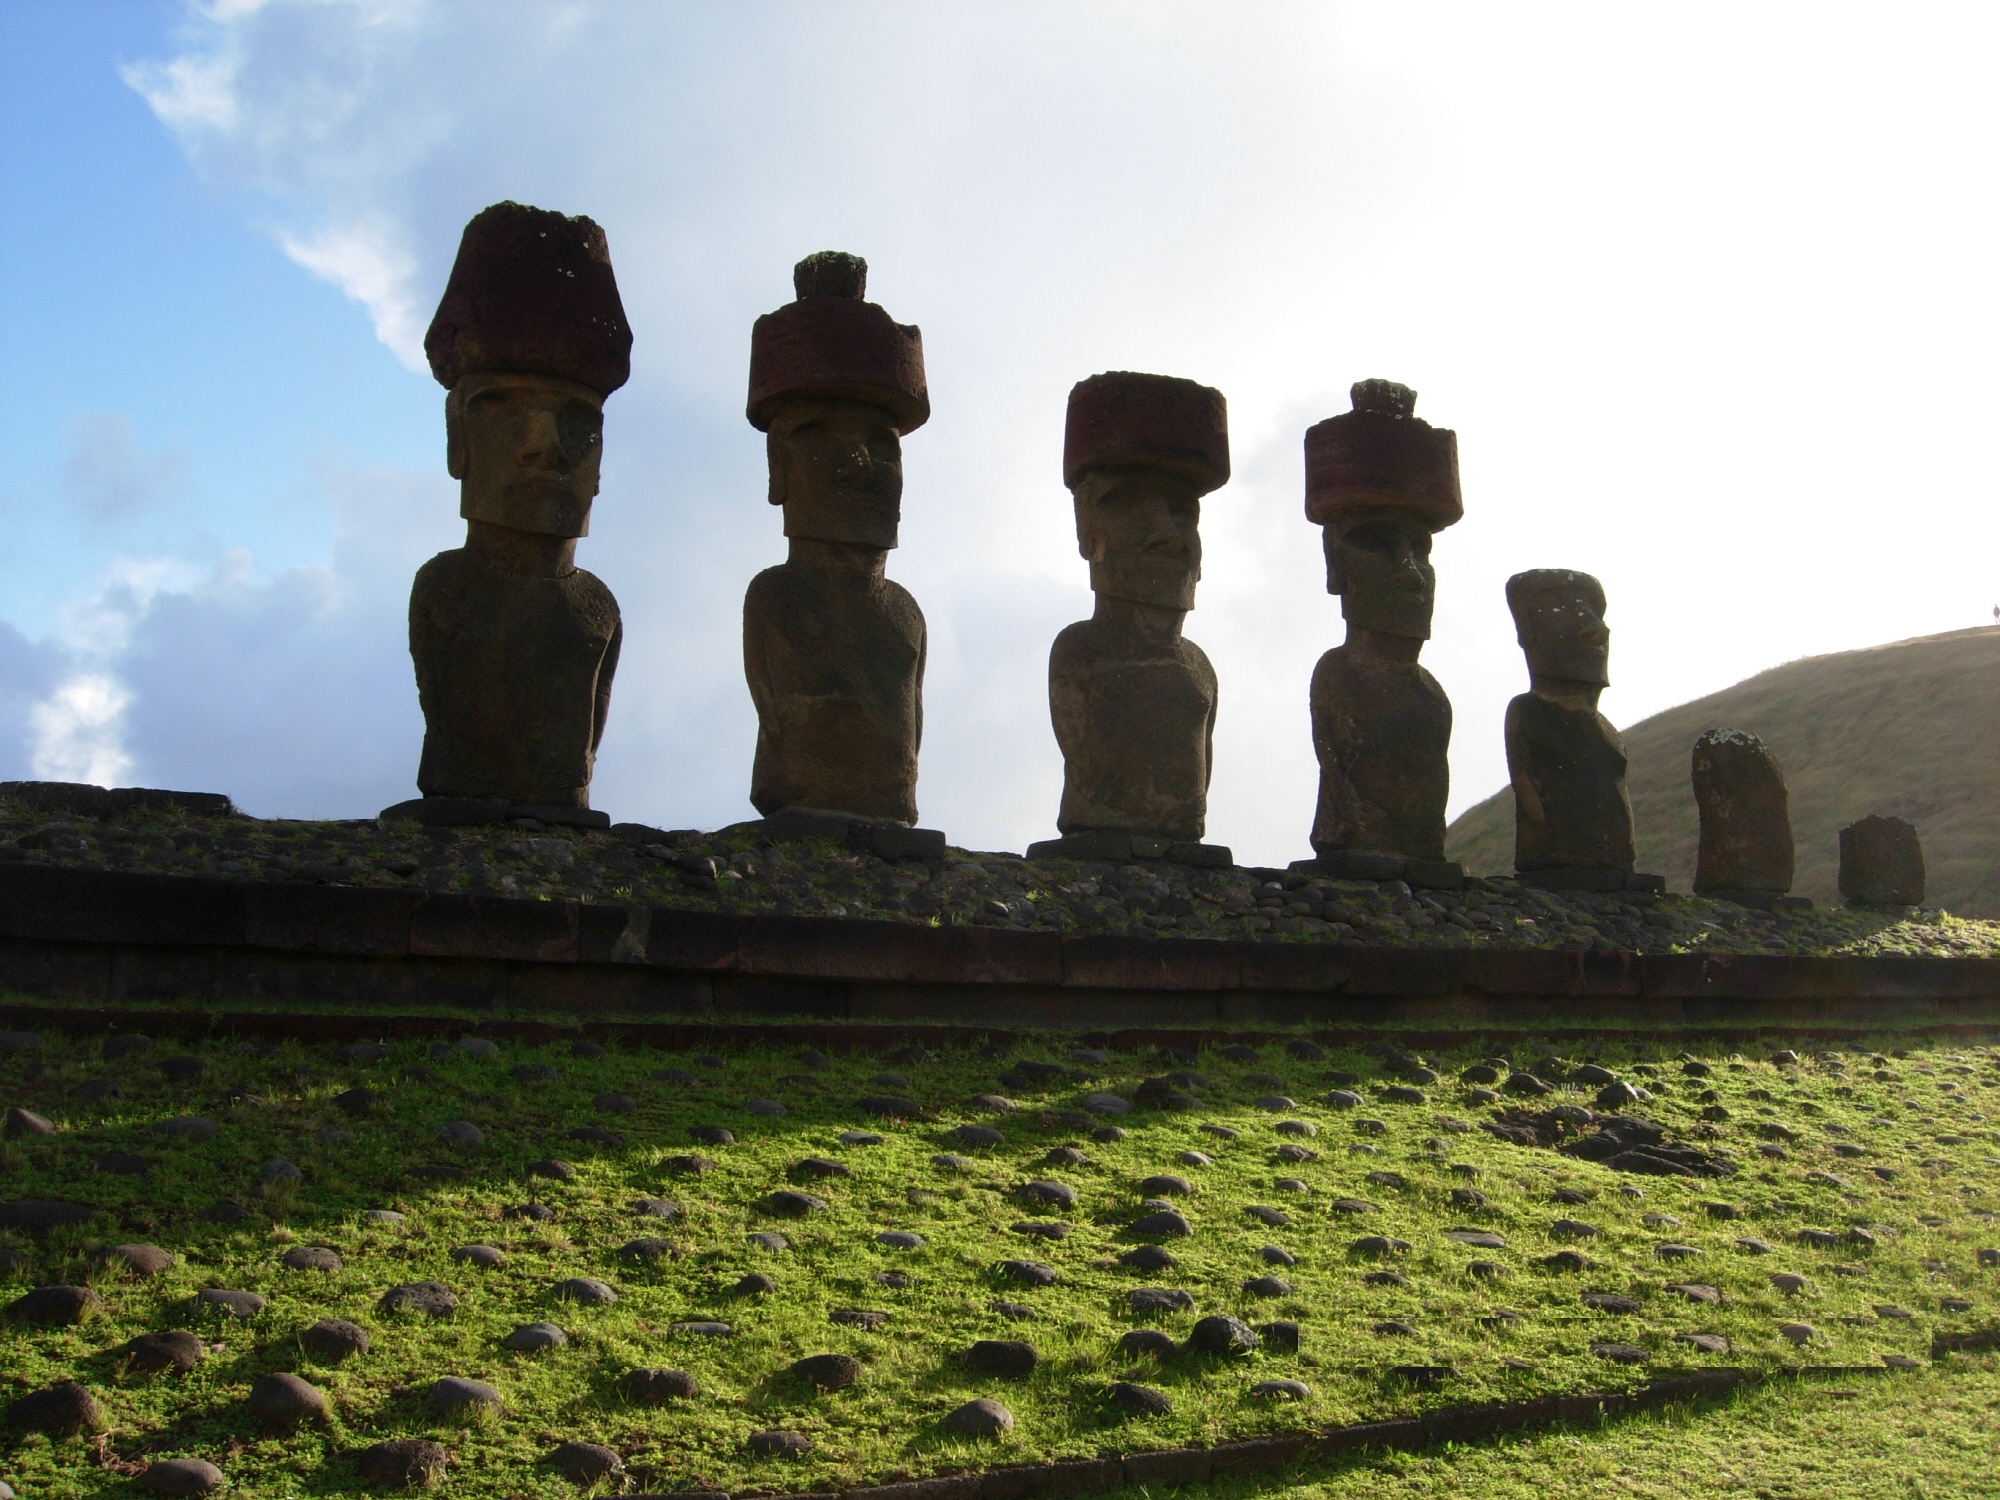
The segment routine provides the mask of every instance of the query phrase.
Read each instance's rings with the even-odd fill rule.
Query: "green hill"
[[[1640,869],[1665,874],[1674,890],[1690,889],[1699,835],[1690,780],[1691,747],[1702,731],[1725,727],[1753,731],[1772,747],[1786,772],[1797,853],[1795,892],[1823,903],[1837,902],[1838,828],[1872,813],[1903,817],[1917,826],[1927,860],[1927,901],[1963,916],[2000,917],[2000,628],[1982,627],[1790,662],[1707,697],[1668,710],[1624,729]],[[1476,873],[1504,873],[1512,869],[1514,809],[1511,789],[1504,789],[1462,814],[1447,831],[1447,853]]]

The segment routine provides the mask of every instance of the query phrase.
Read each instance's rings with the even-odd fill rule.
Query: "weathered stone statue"
[[[1714,729],[1701,734],[1693,747],[1691,775],[1701,827],[1693,889],[1697,894],[1765,909],[1775,908],[1791,889],[1796,855],[1788,811],[1788,793],[1782,770],[1770,748],[1754,734],[1734,729]],[[1802,898],[1785,905],[1811,905]]]
[[[927,630],[911,594],[885,576],[886,552],[897,545],[903,480],[900,439],[929,418],[921,335],[864,298],[867,263],[854,255],[821,251],[794,267],[796,300],[758,319],[753,330],[748,419],[767,436],[771,504],[783,506],[789,558],[753,579],[743,605],[745,672],[760,721],[750,799],[764,818],[763,831],[775,837],[826,835],[868,844],[887,857],[942,855],[943,834],[914,829]]]
[[[1452,708],[1442,688],[1417,660],[1431,629],[1436,580],[1430,557],[1433,535],[1463,518],[1455,433],[1414,417],[1415,392],[1391,381],[1367,380],[1352,386],[1353,409],[1312,426],[1305,436],[1307,518],[1322,527],[1329,592],[1340,596],[1347,632],[1344,644],[1327,652],[1316,665],[1310,692],[1313,738],[1322,776],[1311,839],[1317,858],[1294,866],[1337,877],[1395,879],[1436,887],[1463,886],[1463,868],[1443,858]]]
[[[1842,828],[1839,833],[1839,861],[1838,888],[1849,907],[1888,908],[1921,906],[1925,894],[1926,870],[1916,827],[1901,818],[1874,815]]]
[[[447,459],[468,525],[466,546],[439,554],[417,572],[410,603],[410,647],[427,728],[417,782],[423,797],[383,813],[437,824],[529,817],[545,822],[603,826],[609,819],[589,809],[589,788],[622,639],[619,609],[606,585],[573,562],[599,486],[604,398],[628,379],[631,341],[602,230],[594,222],[508,202],[490,207],[471,219],[425,345],[434,375],[446,388]]]
[[[1069,394],[1063,476],[1073,495],[1078,540],[1097,600],[1093,617],[1062,630],[1050,651],[1050,714],[1066,767],[1058,824],[1063,837],[1030,846],[1030,856],[1126,860],[1164,856],[1182,863],[1227,866],[1231,851],[1203,843],[1217,701],[1217,679],[1206,655],[1181,633],[1201,573],[1200,500],[1230,476],[1226,402],[1221,392],[1181,378],[1115,371],[1080,381]]]
[[[1608,639],[1603,588],[1593,576],[1568,570],[1539,568],[1510,577],[1505,592],[1530,669],[1531,691],[1510,701],[1505,720],[1506,753],[1516,802],[1516,872],[1524,881],[1550,888],[1660,890],[1665,884],[1660,876],[1634,874],[1633,822],[1625,781],[1627,758],[1618,731],[1596,709],[1608,679]]]

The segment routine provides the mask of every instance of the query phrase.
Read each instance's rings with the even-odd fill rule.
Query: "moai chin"
[[[1030,856],[1123,860],[1160,857],[1195,865],[1228,866],[1232,853],[1224,846],[1203,844],[1217,702],[1217,678],[1204,652],[1181,633],[1201,573],[1200,500],[1229,479],[1227,411],[1223,393],[1184,378],[1111,371],[1088,378],[1071,389],[1067,413],[1063,474],[1073,497],[1078,541],[1096,599],[1093,616],[1064,628],[1052,646],[1049,668],[1050,715],[1065,762],[1064,788],[1057,823],[1063,837],[1030,845]]]
[[[623,636],[618,606],[608,587],[573,561],[599,487],[604,399],[628,379],[631,339],[602,230],[592,221],[504,201],[468,222],[445,292],[424,342],[432,371],[446,390],[447,466],[460,485],[467,544],[432,558],[416,575],[410,601],[410,648],[427,730],[417,779],[423,797],[383,813],[441,825],[521,818],[583,826],[607,826],[607,816],[589,809],[589,788]]]
[[[1524,882],[1557,889],[1658,891],[1665,888],[1661,876],[1634,874],[1633,821],[1625,782],[1627,759],[1619,733],[1596,707],[1608,680],[1609,635],[1602,584],[1589,574],[1561,569],[1537,569],[1515,575],[1507,581],[1506,596],[1530,670],[1531,690],[1510,701],[1505,718],[1506,753],[1516,804],[1516,873]]]
[[[1811,907],[1806,898],[1787,898],[1794,877],[1795,851],[1788,811],[1788,793],[1781,766],[1767,745],[1753,733],[1734,729],[1712,729],[1699,736],[1692,750],[1691,776],[1701,826],[1694,885],[1696,894],[1763,909]]]
[[[831,836],[870,847],[886,857],[942,857],[943,834],[914,828],[926,642],[925,620],[912,595],[885,576],[886,552],[897,545],[902,491],[901,438],[927,421],[929,409],[920,332],[864,299],[867,266],[861,257],[821,251],[794,267],[795,301],[759,318],[753,329],[747,417],[766,436],[770,503],[783,508],[788,558],[754,578],[744,600],[744,668],[760,722],[750,792],[765,834],[777,838]]]
[[[1926,872],[1920,841],[1915,826],[1897,817],[1871,815],[1839,830],[1838,889],[1848,906],[1867,909],[1919,907],[1925,898]]]
[[[1322,528],[1328,592],[1340,596],[1347,631],[1344,643],[1321,656],[1311,680],[1310,700],[1314,747],[1322,771],[1311,840],[1317,858],[1294,867],[1341,878],[1399,879],[1436,887],[1462,887],[1463,867],[1443,858],[1452,708],[1440,684],[1418,661],[1431,630],[1436,578],[1430,559],[1433,535],[1463,518],[1455,434],[1414,416],[1416,392],[1393,382],[1369,379],[1351,387],[1352,410],[1311,426],[1305,436],[1307,518]]]

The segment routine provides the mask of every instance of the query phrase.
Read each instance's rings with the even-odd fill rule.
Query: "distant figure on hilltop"
[[[423,798],[384,811],[434,824],[531,819],[603,827],[609,819],[589,810],[589,790],[623,635],[619,609],[608,587],[573,561],[599,487],[604,399],[628,380],[631,339],[602,230],[591,220],[506,202],[485,209],[469,223],[425,345],[433,373],[446,388],[447,464],[460,485],[467,544],[440,554],[418,570],[410,600],[410,648],[427,728],[417,782]]]
[[[927,639],[924,617],[912,595],[885,576],[886,552],[897,546],[903,485],[901,438],[924,424],[930,413],[920,332],[865,299],[867,265],[857,256],[828,251],[809,256],[794,268],[795,301],[757,319],[753,332],[747,419],[766,436],[770,503],[783,508],[788,558],[753,578],[743,604],[743,662],[759,725],[749,797],[759,812],[809,832],[817,819],[832,833],[858,820],[898,826],[914,825]]]

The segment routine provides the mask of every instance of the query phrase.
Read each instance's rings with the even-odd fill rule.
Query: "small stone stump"
[[[1921,906],[1925,893],[1925,867],[1917,829],[1901,818],[1872,815],[1839,830],[1839,889],[1847,905],[1866,910]]]
[[[1760,738],[1746,731],[1725,728],[1705,731],[1693,746],[1691,774],[1701,827],[1694,884],[1696,894],[1769,910],[1791,889],[1795,860],[1785,778],[1776,757]]]

